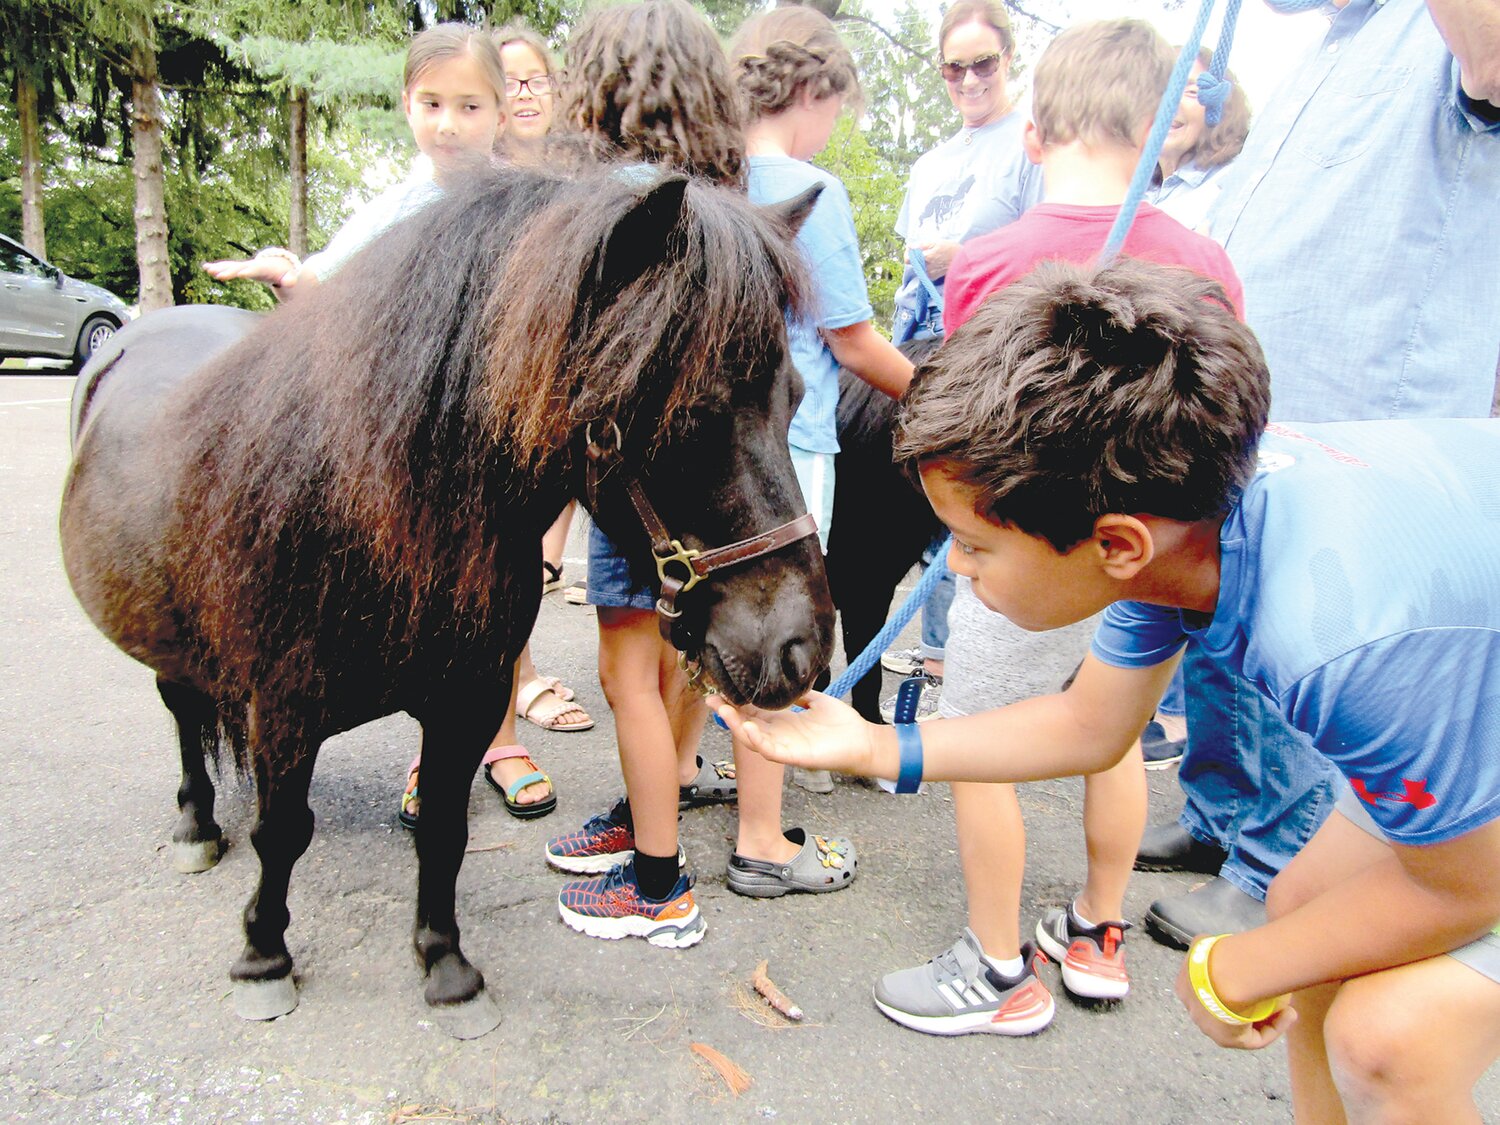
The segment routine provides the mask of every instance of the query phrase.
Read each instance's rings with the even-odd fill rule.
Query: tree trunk
[[[24,245],[40,257],[46,256],[37,89],[31,77],[22,67],[17,67],[16,104],[19,123],[21,158],[21,188],[22,240]]]
[[[300,257],[307,255],[307,125],[308,95],[305,89],[293,86],[289,92],[290,158],[290,178],[289,249]]]
[[[136,248],[140,281],[139,303],[142,313],[174,304],[170,276],[163,160],[163,131],[156,50],[148,27],[147,34],[137,39],[131,50],[132,77],[131,128],[134,156]]]

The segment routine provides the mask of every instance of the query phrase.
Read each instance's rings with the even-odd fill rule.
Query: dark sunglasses
[[[525,89],[530,91],[533,96],[540,97],[553,93],[554,81],[550,75],[538,75],[529,79],[521,80],[506,77],[504,84],[504,92],[509,97],[516,97]]]
[[[979,78],[988,78],[994,75],[998,69],[1002,58],[1001,55],[992,53],[978,57],[967,63],[942,61],[939,68],[943,78],[950,83],[962,83],[966,71],[971,71]]]

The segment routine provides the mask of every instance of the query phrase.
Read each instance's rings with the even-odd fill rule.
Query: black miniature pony
[[[837,420],[840,449],[836,463],[834,506],[826,563],[834,604],[838,610],[844,651],[852,661],[879,631],[890,615],[895,588],[943,528],[912,476],[892,461],[892,434],[898,409],[897,402],[845,370],[841,370]],[[879,711],[882,676],[878,662],[852,689],[850,703],[867,721],[882,722]],[[941,338],[928,338],[899,345],[902,352],[918,366],[937,349]]]
[[[288,879],[314,830],[307,794],[319,745],[332,734],[402,709],[423,725],[415,947],[427,979],[425,996],[455,1035],[481,1035],[499,1021],[479,973],[460,952],[454,886],[465,849],[468,789],[508,698],[512,666],[538,612],[540,537],[570,497],[579,496],[626,553],[662,575],[664,627],[690,654],[705,681],[731,699],[784,707],[810,686],[832,648],[832,606],[785,442],[796,387],[787,358],[783,312],[806,292],[792,240],[817,193],[759,210],[734,192],[669,176],[644,186],[604,172],[569,181],[509,172],[449,195],[375,241],[329,283],[263,319],[231,309],[188,307],[149,315],[116,335],[80,379],[75,402],[76,451],[60,525],[67,573],[83,606],[108,638],[156,672],[160,695],[178,723],[183,774],[173,852],[184,870],[213,865],[222,847],[204,755],[224,743],[257,780],[260,883],[245,912],[246,948],[230,970],[241,1016],[273,1019],[297,1004],[285,939]]]

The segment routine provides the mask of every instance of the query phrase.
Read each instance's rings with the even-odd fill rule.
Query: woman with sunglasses
[[[957,0],[948,9],[939,29],[939,66],[950,99],[962,118],[961,130],[915,162],[895,228],[908,247],[903,280],[896,294],[892,339],[897,343],[942,335],[942,295],[944,278],[960,243],[1010,223],[1042,199],[1041,169],[1026,158],[1021,141],[1027,115],[1013,103],[1006,85],[1014,53],[1014,35],[1001,0]],[[929,679],[919,703],[918,715],[936,715],[948,631],[945,618],[955,590],[951,574],[938,585],[923,610],[921,640],[917,648],[888,651],[882,658],[882,666],[906,675],[924,673]],[[894,696],[881,704],[888,717],[894,710]]]
[[[941,294],[943,278],[960,243],[1004,225],[1041,200],[1041,171],[1025,158],[1020,141],[1026,116],[1015,107],[1006,85],[1014,53],[1014,37],[1001,0],[958,0],[946,11],[939,33],[940,68],[950,99],[963,120],[959,132],[920,158],[913,167],[896,227],[908,247],[908,261],[896,301],[894,337],[897,342],[941,334]],[[924,269],[933,286],[929,290],[918,271]]]

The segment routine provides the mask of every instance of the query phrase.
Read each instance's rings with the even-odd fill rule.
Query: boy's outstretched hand
[[[708,703],[737,739],[771,761],[814,769],[826,769],[867,776],[881,776],[876,747],[877,726],[866,722],[849,706],[832,697],[814,691],[798,702],[805,710],[764,711],[748,706],[737,708],[718,696],[710,697]]]

